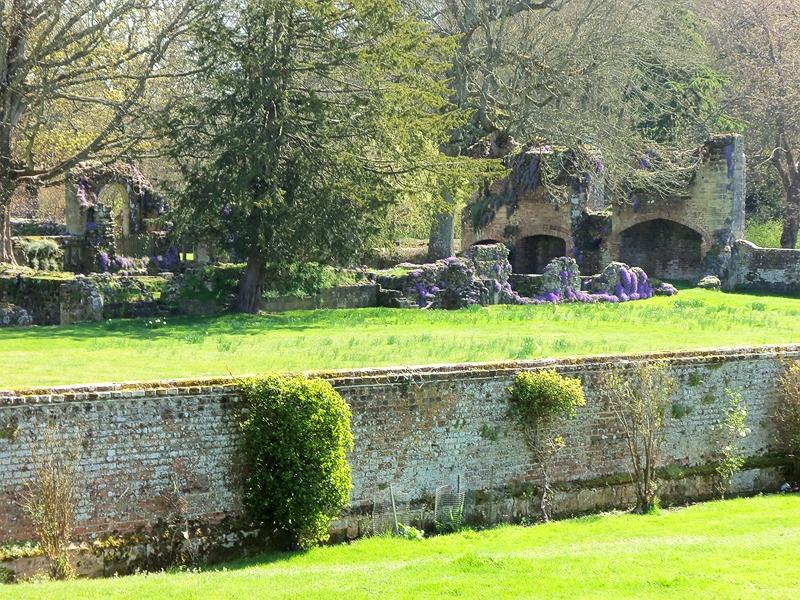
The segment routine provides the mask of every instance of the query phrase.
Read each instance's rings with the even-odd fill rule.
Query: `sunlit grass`
[[[167,318],[167,325],[151,330],[144,319],[118,320],[108,323],[25,329],[0,329],[0,388],[62,384],[253,374],[271,371],[326,369],[589,355],[800,342],[800,299],[683,289],[678,296],[621,304],[476,307],[459,311],[429,311],[390,309],[325,310],[259,316],[231,315],[203,318]]]
[[[417,541],[380,537],[294,554],[271,554],[209,570],[132,576],[120,578],[0,586],[0,597],[18,600],[105,599],[155,599],[372,598],[412,599],[438,597],[489,598],[639,599],[644,598],[697,599],[796,598],[800,566],[796,551],[800,543],[800,497],[791,495],[713,502],[647,516],[617,514],[582,518],[528,527],[501,527],[480,532],[471,531]]]

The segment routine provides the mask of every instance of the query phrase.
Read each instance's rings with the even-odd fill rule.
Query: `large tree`
[[[142,127],[142,110],[151,93],[152,82],[172,74],[168,51],[194,15],[195,0],[0,0],[0,262],[15,262],[10,232],[10,205],[12,194],[21,186],[32,188],[57,181],[75,165],[87,159],[113,160],[130,152],[145,137]]]
[[[259,307],[268,264],[313,261],[342,264],[363,248],[375,227],[380,213],[409,174],[424,171],[450,177],[463,161],[446,160],[438,151],[438,144],[461,116],[447,106],[441,56],[449,50],[446,43],[434,40],[422,24],[408,17],[393,0],[240,0],[215,6],[196,28],[195,59],[202,74],[195,86],[168,108],[165,127],[170,153],[182,174],[176,218],[182,234],[226,246],[248,263],[239,287],[238,310],[254,313]]]
[[[607,188],[619,196],[631,180],[666,192],[685,179],[681,172],[690,170],[689,150],[705,137],[716,118],[715,96],[721,91],[719,77],[708,69],[709,54],[691,14],[691,0],[657,3],[638,0],[405,0],[410,9],[421,15],[439,35],[457,38],[457,51],[451,66],[451,101],[473,116],[467,123],[454,130],[445,151],[456,156],[506,151],[513,146],[485,142],[510,135],[521,142],[538,141],[574,147],[591,145],[608,167]],[[432,228],[430,245],[432,258],[452,253],[452,211],[443,211]],[[644,177],[637,169],[643,151],[661,145],[664,156],[673,155],[675,165]],[[442,204],[457,209],[453,193]]]
[[[783,229],[780,242],[782,247],[793,248],[797,246],[800,217],[800,101],[800,4],[795,0],[703,0],[700,4],[713,24],[714,40],[722,67],[728,69],[731,75],[727,98],[730,109],[747,123],[746,133],[750,152],[757,158],[756,166],[769,165],[778,174],[783,188],[784,200]]]

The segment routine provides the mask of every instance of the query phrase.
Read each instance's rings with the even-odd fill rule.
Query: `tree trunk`
[[[441,213],[437,215],[431,229],[429,241],[428,258],[431,260],[443,259],[455,255],[454,240],[455,216],[454,212],[449,213]]]
[[[248,260],[246,268],[240,281],[238,297],[236,305],[237,312],[252,313],[256,313],[260,310],[262,299],[266,269],[266,265],[264,259],[259,255],[252,255]]]
[[[11,235],[10,221],[11,215],[11,208],[10,204],[11,194],[4,191],[0,191],[0,263],[5,263],[16,264],[16,262]]]
[[[786,205],[784,219],[783,229],[780,242],[782,248],[786,248],[793,249],[797,247],[798,231],[800,224],[800,187],[793,187],[787,193]]]

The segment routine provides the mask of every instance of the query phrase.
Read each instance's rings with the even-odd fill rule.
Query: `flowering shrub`
[[[60,271],[62,266],[63,253],[58,243],[54,239],[33,237],[35,238],[21,238],[18,243],[20,251],[24,254],[28,265],[35,270],[44,271]]]
[[[109,271],[127,276],[140,275],[146,275],[148,272],[148,267],[150,260],[148,257],[136,258],[117,255],[110,262]]]
[[[654,292],[647,275],[641,268],[636,267],[632,268],[621,262],[612,262],[604,269],[599,278],[593,282],[594,289],[602,294],[615,297],[617,302],[625,302],[631,300],[647,299],[653,296]]]
[[[473,263],[467,259],[450,257],[433,263],[422,265],[411,272],[408,277],[405,291],[407,295],[416,297],[417,303],[420,308],[434,308],[455,309],[485,302],[487,291],[481,279],[477,277]]]
[[[526,441],[540,469],[542,485],[540,496],[540,507],[542,518],[546,521],[551,517],[552,491],[549,484],[552,464],[557,454],[566,444],[564,437],[559,431],[558,421],[575,416],[579,407],[585,406],[585,396],[581,380],[564,376],[552,369],[519,373],[515,378],[512,386],[508,388],[510,399],[510,411],[523,428]]]
[[[650,298],[656,293],[677,293],[671,285],[659,283],[659,289],[653,288],[647,275],[641,268],[628,266],[623,263],[612,263],[591,282],[591,291],[584,291],[577,261],[569,257],[556,258],[548,264],[543,275],[542,292],[532,297],[525,297],[515,291],[507,280],[510,270],[507,259],[497,258],[488,269],[486,260],[475,259],[477,253],[469,252],[466,259],[452,257],[435,263],[422,265],[400,264],[401,267],[413,268],[399,287],[407,298],[412,298],[420,308],[444,308],[453,309],[478,304],[487,304],[491,293],[496,294],[495,301],[504,304],[536,304],[570,302],[621,302]],[[497,246],[485,246],[487,252]]]
[[[154,266],[159,272],[173,272],[180,264],[180,253],[176,245],[172,244],[167,251],[167,252],[162,255],[154,256],[150,258],[150,264]]]

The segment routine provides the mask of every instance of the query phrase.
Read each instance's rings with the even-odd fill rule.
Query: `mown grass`
[[[800,539],[800,496],[773,496],[715,502],[644,516],[618,514],[583,518],[528,527],[504,527],[478,532],[471,531],[417,541],[378,537],[338,546],[314,549],[302,554],[273,554],[229,564],[219,569],[132,576],[114,579],[0,586],[0,599],[151,599],[360,598],[412,598],[449,597],[484,598],[583,598],[602,599],[647,598],[796,598],[800,564],[796,554]]]
[[[116,320],[110,323],[24,329],[0,329],[0,389],[62,384],[253,374],[271,371],[325,369],[570,356],[800,342],[800,299],[694,290],[682,290],[678,296],[622,304],[477,307],[459,311],[429,311],[386,309],[322,310],[259,316],[231,315],[203,318],[168,318],[165,327],[147,328],[147,319]]]

